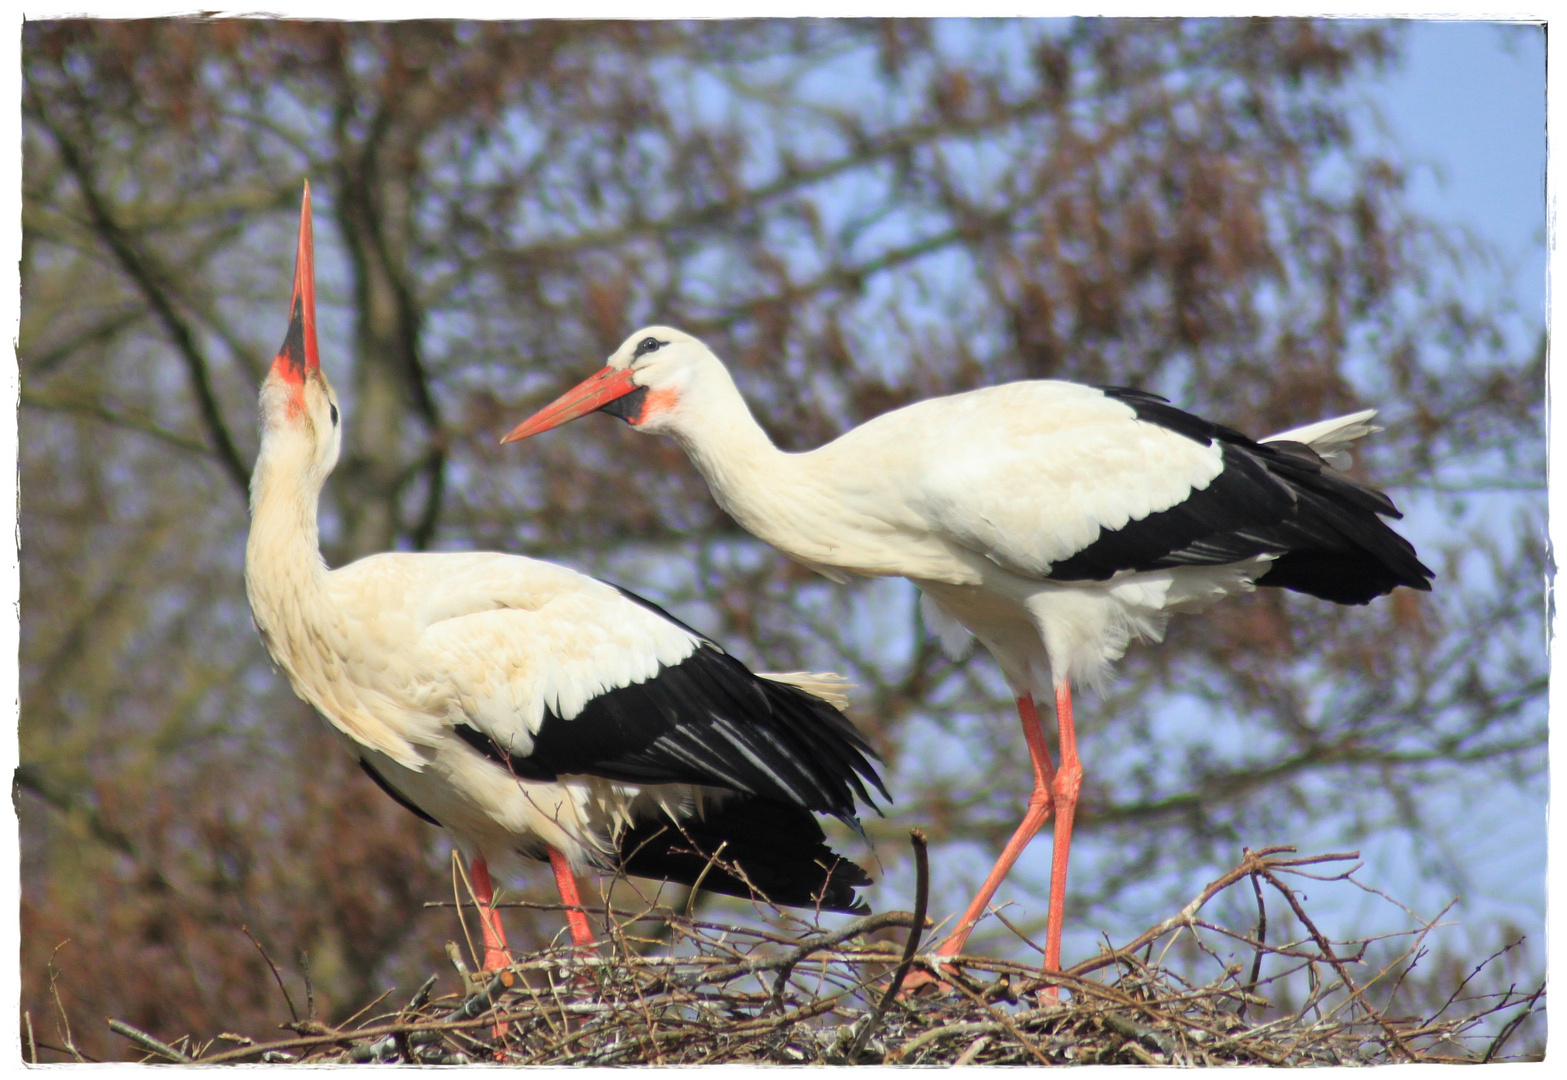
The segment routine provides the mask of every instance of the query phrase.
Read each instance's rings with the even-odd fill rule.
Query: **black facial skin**
[[[637,346],[633,354],[632,361],[633,363],[643,355],[651,353],[669,343],[660,341],[650,336],[642,340]]]
[[[597,410],[620,418],[633,425],[638,424],[641,420],[648,392],[648,387],[639,387],[629,393],[602,406]]]
[[[279,358],[284,360],[291,373],[289,377],[290,381],[298,383],[304,380],[307,367],[307,360],[304,331],[304,315],[303,298],[296,294],[291,314],[291,319],[285,340],[279,352]]]

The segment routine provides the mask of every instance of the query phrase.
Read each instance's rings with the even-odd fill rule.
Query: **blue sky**
[[[1520,308],[1539,314],[1545,305],[1545,35],[1539,27],[1468,22],[1409,21],[1403,62],[1371,87],[1371,98],[1383,111],[1389,137],[1407,163],[1426,166],[1412,170],[1411,201],[1416,208],[1435,217],[1464,224],[1497,246],[1510,270]]]

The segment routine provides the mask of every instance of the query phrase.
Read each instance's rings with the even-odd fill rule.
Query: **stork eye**
[[[335,404],[329,403],[330,419],[333,426],[337,426],[339,419],[339,410]]]
[[[648,353],[652,353],[668,343],[650,336],[640,341],[633,354],[633,361]]]

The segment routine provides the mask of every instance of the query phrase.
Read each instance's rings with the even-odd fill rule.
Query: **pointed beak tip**
[[[520,441],[556,427],[565,422],[564,418],[546,416],[549,410],[547,409],[528,418],[509,431],[500,441],[502,445]]]

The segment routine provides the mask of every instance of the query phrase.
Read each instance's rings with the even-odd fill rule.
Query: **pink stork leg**
[[[1040,830],[1052,811],[1055,773],[1032,696],[1025,695],[1016,699],[1018,711],[1034,770],[1034,785],[1024,818],[1006,845],[980,889],[952,932],[937,948],[936,955],[945,957],[960,954],[976,923],[984,917],[993,896],[1028,844]],[[905,993],[937,981],[920,971],[905,979]]]
[[[961,952],[973,928],[984,916],[994,894],[1028,844],[1039,831],[1052,812],[1053,804],[1052,784],[1055,774],[1033,698],[1025,695],[1017,698],[1017,706],[1034,771],[1034,786],[1024,818],[1003,850],[984,883],[953,931],[937,949],[937,955],[950,956]]]
[[[485,949],[483,970],[496,970],[510,966],[513,960],[508,950],[503,926],[498,913],[493,906],[494,893],[486,861],[481,857],[474,857],[470,864],[474,894],[479,906],[479,916]]]
[[[1052,789],[1056,816],[1055,823],[1050,897],[1048,912],[1044,968],[1048,971],[1060,971],[1060,957],[1069,851],[1076,807],[1083,777],[1083,772],[1077,751],[1069,683],[1063,680],[1057,682],[1055,688],[1061,764],[1055,775]],[[1051,987],[1048,996],[1055,996],[1055,988]]]
[[[567,907],[566,915],[574,945],[589,946],[595,943],[585,914],[576,881],[564,853],[553,846],[548,846],[549,858],[563,905]]]

